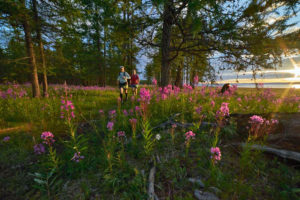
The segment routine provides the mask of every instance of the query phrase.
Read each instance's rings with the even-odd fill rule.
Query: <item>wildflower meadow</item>
[[[49,85],[49,98],[31,99],[29,85],[6,84],[1,86],[0,117],[0,199],[194,199],[198,196],[208,196],[212,199],[299,199],[300,195],[299,187],[300,181],[299,163],[294,160],[283,158],[252,147],[274,147],[277,143],[271,138],[283,134],[284,119],[277,113],[296,114],[300,112],[300,91],[293,89],[283,92],[277,89],[268,89],[261,87],[257,89],[243,89],[233,85],[227,92],[221,93],[221,88],[205,86],[193,87],[185,84],[182,89],[172,86],[161,88],[157,86],[157,81],[153,80],[153,84],[139,87],[138,96],[132,96],[122,104],[119,98],[117,89],[112,87],[84,87],[64,85]],[[281,148],[299,152],[299,146],[294,148],[287,144],[282,144]]]

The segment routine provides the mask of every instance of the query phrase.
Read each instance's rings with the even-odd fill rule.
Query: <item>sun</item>
[[[296,65],[294,65],[294,70],[293,71],[295,78],[299,76],[300,76],[300,67],[299,67]]]

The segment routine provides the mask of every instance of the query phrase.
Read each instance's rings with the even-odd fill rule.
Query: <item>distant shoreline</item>
[[[275,82],[271,83],[263,83],[263,88],[291,88],[300,89],[300,82],[283,83],[281,82]],[[255,88],[256,86],[256,84],[254,83],[233,83],[227,82],[232,85],[237,85],[239,89],[240,88]],[[200,86],[207,85],[212,87],[216,87],[221,86],[226,83],[225,81],[222,83],[209,84],[201,83],[197,84]]]

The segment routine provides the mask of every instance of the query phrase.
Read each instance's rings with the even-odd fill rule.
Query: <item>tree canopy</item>
[[[0,50],[0,81],[32,82],[35,97],[39,95],[39,82],[43,82],[44,95],[47,96],[47,82],[54,83],[61,83],[65,81],[68,83],[90,85],[97,84],[102,86],[115,84],[120,65],[124,65],[129,72],[133,69],[139,69],[139,54],[147,55],[149,62],[145,69],[145,77],[149,80],[155,77],[163,87],[170,83],[180,86],[183,81],[192,82],[192,77],[198,75],[201,80],[215,80],[216,70],[231,69],[238,71],[250,69],[254,72],[263,68],[272,68],[281,62],[282,54],[296,53],[299,49],[299,30],[290,31],[296,25],[288,20],[298,14],[300,2],[296,0],[214,0],[118,0],[114,1],[106,0],[89,0],[75,1],[63,0],[59,1],[49,0],[0,0],[1,45]]]

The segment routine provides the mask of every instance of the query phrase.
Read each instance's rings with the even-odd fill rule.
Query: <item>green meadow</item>
[[[292,113],[299,112],[299,90],[249,89],[233,89],[226,94],[221,94],[218,88],[201,87],[197,88],[171,89],[162,92],[156,87],[147,87],[140,90],[136,97],[132,97],[130,90],[128,99],[123,105],[118,99],[118,92],[116,88],[77,88],[59,85],[49,87],[50,98],[31,99],[29,89],[23,85],[13,86],[2,86],[3,95],[8,88],[13,88],[15,98],[8,95],[0,100],[1,109],[0,114],[0,140],[0,199],[147,199],[149,195],[149,177],[151,169],[155,169],[154,194],[160,199],[194,199],[195,191],[204,191],[223,199],[298,199],[300,178],[299,165],[276,156],[266,154],[259,150],[251,150],[250,145],[256,144],[263,145],[268,144],[268,137],[276,127],[264,125],[257,127],[249,122],[247,131],[242,134],[237,130],[237,120],[229,115],[238,114],[260,114],[277,112]],[[43,132],[52,132],[54,141],[41,138]],[[217,146],[220,150],[219,159],[210,151]],[[69,101],[74,107],[66,111],[63,100]],[[28,93],[21,97],[17,95],[20,90],[24,90]],[[34,149],[36,144],[41,144],[44,149]],[[190,182],[190,178],[197,179],[198,183]],[[246,146],[235,146],[236,143],[244,143]],[[113,128],[108,127],[109,122],[113,122]],[[194,135],[186,136],[190,130]],[[67,113],[74,112],[74,118]],[[80,157],[75,156],[80,151]],[[4,140],[8,135],[9,141]],[[131,122],[136,118],[136,123]]]

